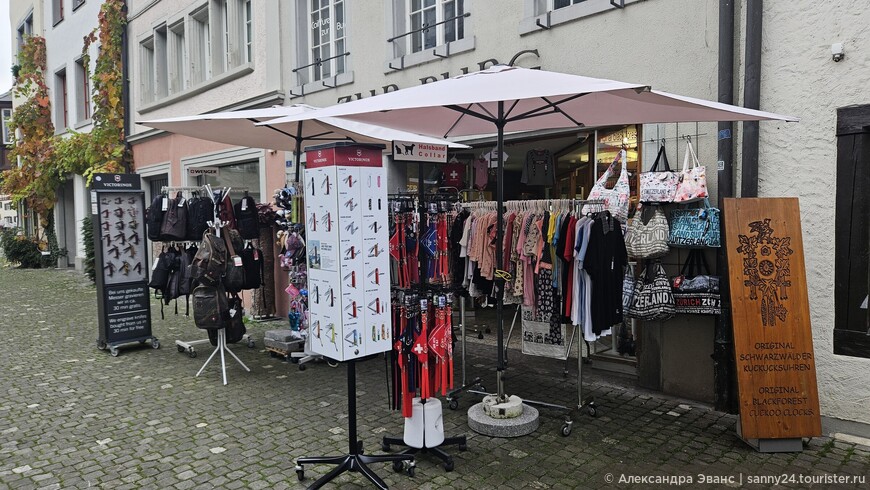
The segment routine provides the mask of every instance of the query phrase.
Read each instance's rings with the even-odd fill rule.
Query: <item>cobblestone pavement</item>
[[[115,358],[94,348],[97,334],[95,291],[80,274],[64,271],[26,271],[0,267],[0,488],[255,488],[298,488],[293,460],[301,455],[342,454],[346,449],[345,371],[314,363],[304,372],[261,351],[238,345],[232,348],[253,372],[229,365],[230,385],[222,387],[218,367],[211,365],[200,378],[193,377],[210,349],[202,349],[195,360],[175,351],[173,340],[203,338],[190,319],[167,308],[167,320],[160,320],[159,307],[154,303],[154,332],[162,341],[163,349],[132,348]],[[419,457],[415,478],[393,472],[388,464],[374,468],[393,488],[595,488],[607,486],[608,473],[619,483],[620,475],[685,476],[697,481],[700,474],[730,477],[747,482],[750,475],[863,475],[870,473],[870,448],[822,438],[810,440],[804,452],[795,454],[757,454],[734,436],[735,417],[668,398],[618,386],[611,377],[590,376],[586,384],[599,406],[599,418],[577,414],[571,436],[561,437],[562,414],[544,410],[539,431],[519,439],[494,439],[468,432],[465,411],[475,396],[462,396],[460,410],[444,412],[447,434],[468,433],[468,451],[455,453],[455,471],[447,473],[428,456]],[[381,436],[401,433],[403,418],[387,409],[384,361],[377,359],[358,366],[359,432],[369,452],[377,451]],[[575,382],[561,377],[563,363],[513,355],[508,387],[520,395],[569,405],[576,395]],[[470,343],[469,371],[483,376],[487,387],[494,386],[492,347]],[[335,488],[363,487],[359,474],[341,476]],[[261,346],[262,332],[280,323],[255,324],[250,330]],[[325,473],[329,467],[315,465],[305,469],[309,479]],[[782,486],[796,488],[808,487],[796,482]],[[657,487],[646,482],[634,488]]]

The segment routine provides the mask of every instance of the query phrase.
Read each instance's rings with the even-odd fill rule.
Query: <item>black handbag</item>
[[[717,315],[721,314],[720,278],[711,274],[702,250],[692,250],[689,254],[679,276],[673,277],[673,293],[676,313],[685,314],[694,314]]]
[[[673,292],[667,275],[659,260],[652,262],[648,261],[644,270],[635,282],[635,290],[631,308],[627,314],[631,317],[646,321],[663,321],[671,318],[675,313]]]

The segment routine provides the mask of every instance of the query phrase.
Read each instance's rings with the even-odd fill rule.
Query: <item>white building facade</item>
[[[325,106],[475,71],[500,63],[648,84],[657,89],[710,100],[718,98],[719,0],[520,0],[509,2],[458,0],[330,0],[254,1],[246,18],[249,1],[130,1],[132,103],[137,120],[296,102]],[[800,196],[821,407],[824,417],[870,424],[868,372],[870,359],[835,353],[834,256],[836,218],[837,108],[870,103],[865,87],[870,49],[870,12],[843,0],[821,3],[802,0],[798,2],[765,2],[760,109],[801,117],[799,124],[761,123],[759,196]],[[714,321],[686,317],[642,327],[649,363],[640,362],[637,375],[643,386],[707,402],[714,398],[713,365]],[[273,155],[269,150],[232,148],[136,128],[132,137],[136,169],[147,178],[160,178],[173,185],[190,183],[186,169],[198,165],[230,165],[256,161],[261,201],[268,201],[271,190],[284,185],[286,155]],[[599,147],[610,133],[635,137],[638,165],[647,170],[663,137],[673,162],[683,155],[678,136],[691,136],[701,162],[708,166],[708,183],[713,197],[717,197],[717,124],[662,125],[539,135],[539,141],[510,140],[505,151],[521,161],[524,149],[538,145],[564,150],[565,166],[592,162],[595,150],[586,151],[578,144],[593,133]],[[736,0],[735,67],[733,81],[737,104],[742,106],[745,0]],[[734,124],[734,172],[739,184],[742,125]],[[392,166],[390,189],[406,185],[410,176],[403,167]],[[844,44],[847,56],[839,64],[832,60],[831,43]],[[492,147],[491,139],[474,142],[477,154]],[[588,186],[571,182],[570,194],[588,192]],[[252,34],[246,38],[249,17]]]

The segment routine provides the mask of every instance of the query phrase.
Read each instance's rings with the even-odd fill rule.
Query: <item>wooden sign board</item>
[[[821,436],[821,425],[800,219],[798,198],[746,198],[742,199],[725,199],[724,212],[736,362],[739,394],[741,435],[745,439],[787,439]]]

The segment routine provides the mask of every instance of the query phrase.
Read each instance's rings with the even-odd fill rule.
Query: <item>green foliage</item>
[[[82,221],[82,228],[81,230],[85,247],[84,271],[89,278],[94,282],[96,273],[95,268],[95,246],[92,225],[92,219],[90,214],[87,214]]]
[[[17,228],[2,228],[0,231],[0,244],[8,261],[17,264],[22,268],[43,268],[43,256],[39,247],[39,242],[22,234],[19,235],[20,230]]]

